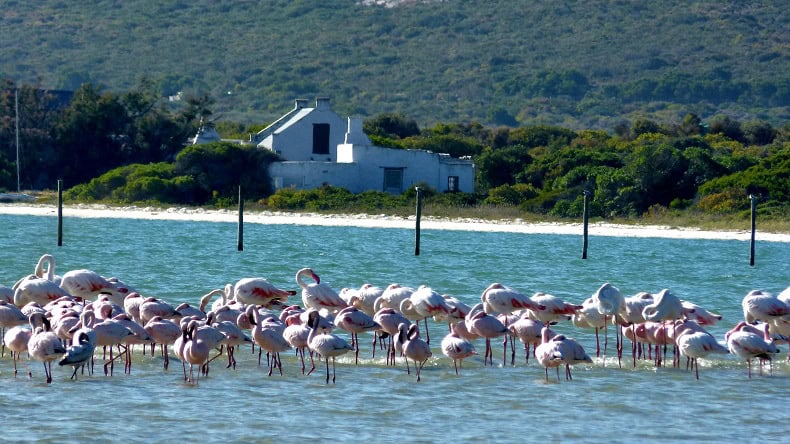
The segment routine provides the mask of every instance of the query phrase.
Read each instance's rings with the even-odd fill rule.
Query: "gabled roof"
[[[310,112],[315,109],[306,107],[307,99],[296,99],[294,108],[290,111],[260,131],[253,137],[252,142],[258,144],[259,144],[267,137],[273,134],[280,129],[286,127],[291,126]]]

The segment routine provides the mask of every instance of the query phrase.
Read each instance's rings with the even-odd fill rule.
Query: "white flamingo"
[[[450,324],[450,332],[442,339],[441,344],[442,353],[449,358],[453,360],[456,375],[459,375],[459,367],[462,367],[464,359],[477,354],[473,344],[470,341],[463,338],[458,335],[455,330],[455,324]],[[462,322],[458,320],[458,324],[462,324]]]
[[[302,268],[296,274],[295,278],[297,283],[302,290],[302,300],[305,307],[311,307],[317,310],[325,309],[330,312],[335,313],[348,305],[339,296],[328,284],[322,283],[319,276],[310,268]],[[308,277],[316,281],[308,284],[304,282],[304,277]]]
[[[426,362],[432,355],[429,344],[424,340],[420,338],[420,334],[416,324],[412,324],[407,327],[405,323],[399,325],[400,342],[402,343],[402,351],[408,364],[408,359],[413,359],[418,383],[421,379],[421,371]],[[410,371],[407,364],[407,372]]]
[[[320,355],[325,360],[326,366],[326,385],[329,381],[329,359],[332,358],[332,382],[335,383],[335,358],[348,352],[354,349],[345,340],[334,334],[323,333],[319,333],[320,315],[318,311],[312,311],[309,313],[308,326],[312,329],[308,338],[308,346],[311,351]],[[307,374],[310,375],[315,368],[314,364]]]
[[[441,314],[446,315],[450,312],[443,296],[428,286],[422,285],[407,298],[400,303],[400,311],[405,314],[411,312],[415,312],[418,316],[416,320],[418,327],[420,318],[425,322],[425,328],[426,342],[430,344],[430,339],[427,318]]]
[[[43,363],[45,371],[47,383],[52,383],[51,362],[58,359],[67,351],[58,337],[51,330],[48,319],[42,313],[35,313],[30,318],[30,324],[33,332],[27,344],[28,352],[29,356],[33,359]]]

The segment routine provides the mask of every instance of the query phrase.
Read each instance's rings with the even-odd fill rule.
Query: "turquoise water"
[[[548,441],[744,441],[783,440],[790,436],[789,365],[785,360],[786,345],[771,374],[746,379],[746,364],[728,355],[700,362],[700,381],[683,369],[655,368],[648,361],[618,369],[615,358],[574,367],[574,381],[545,382],[543,369],[532,361],[525,366],[521,349],[515,367],[501,365],[502,343],[494,341],[494,368],[482,366],[482,358],[468,358],[459,377],[438,346],[447,325],[430,324],[433,354],[419,382],[400,365],[388,368],[380,358],[370,359],[370,335],[362,336],[361,364],[355,367],[352,354],[338,361],[336,385],[325,385],[322,367],[308,377],[302,376],[299,361],[291,354],[283,355],[283,376],[268,377],[248,348],[236,353],[239,364],[234,372],[215,360],[209,375],[196,386],[184,383],[180,365],[173,359],[169,371],[163,371],[161,358],[136,354],[131,374],[105,377],[102,372],[70,382],[70,370],[55,367],[53,384],[47,386],[40,362],[29,362],[34,378],[14,377],[9,354],[0,359],[0,410],[4,419],[3,440],[69,442],[83,441],[168,442],[175,440],[246,442],[277,442],[321,438],[338,441]],[[41,253],[53,253],[58,274],[82,267],[122,279],[143,294],[196,305],[201,295],[244,277],[262,276],[281,287],[297,289],[293,274],[308,265],[336,289],[371,283],[382,287],[394,282],[415,287],[423,283],[473,305],[491,282],[501,282],[530,294],[541,290],[580,304],[604,282],[612,282],[626,295],[669,288],[677,295],[725,316],[723,322],[709,329],[722,342],[724,332],[742,318],[740,300],[753,288],[777,293],[790,285],[790,243],[758,242],[755,267],[748,266],[749,242],[731,241],[590,237],[588,260],[580,260],[581,236],[422,230],[421,256],[414,256],[414,234],[412,230],[246,224],[244,252],[236,251],[236,224],[225,223],[66,218],[62,248],[57,246],[55,217],[0,215],[0,284],[11,286],[19,277],[31,273]],[[555,329],[580,340],[590,353],[596,351],[593,333],[565,323]],[[474,344],[482,356],[484,343]]]

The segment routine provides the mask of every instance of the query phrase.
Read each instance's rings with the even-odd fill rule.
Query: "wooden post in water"
[[[757,196],[749,194],[749,198],[751,202],[751,229],[750,252],[750,266],[754,266],[755,260],[755,242],[756,220],[756,208]]]
[[[237,246],[237,251],[243,251],[243,214],[244,204],[242,196],[242,190],[240,185],[239,188],[239,192],[238,215],[238,223]]]
[[[415,256],[419,256],[420,252],[420,221],[421,217],[422,197],[422,192],[419,187],[415,187],[416,193],[416,214],[415,237]]]
[[[588,239],[588,224],[589,214],[588,203],[588,199],[592,192],[585,190],[583,192],[583,238],[582,259],[587,259]]]
[[[60,178],[59,180],[57,180],[58,199],[58,203],[57,220],[58,218],[57,227],[57,244],[59,247],[62,246],[62,235],[63,227],[62,220],[63,216],[62,213],[63,199],[62,190],[63,182]]]

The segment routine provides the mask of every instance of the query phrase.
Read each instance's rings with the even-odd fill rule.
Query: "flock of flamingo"
[[[485,341],[484,365],[493,365],[492,339],[503,338],[503,365],[507,365],[510,348],[510,365],[515,365],[516,337],[523,343],[526,364],[532,356],[544,369],[547,382],[550,368],[565,369],[565,380],[572,380],[571,365],[593,361],[578,341],[551,330],[554,324],[571,321],[575,327],[595,329],[596,356],[606,356],[609,325],[615,330],[618,365],[622,366],[625,338],[630,339],[633,365],[639,360],[652,360],[655,366],[665,366],[670,345],[673,366],[680,367],[682,355],[699,380],[698,360],[714,353],[731,353],[746,361],[750,378],[752,359],[771,362],[780,351],[776,344],[786,343],[790,332],[790,287],[776,296],[755,289],[742,300],[744,318],[725,334],[723,345],[704,328],[721,320],[720,316],[664,290],[655,295],[644,292],[625,298],[615,286],[605,283],[579,306],[542,292],[529,296],[497,282],[482,291],[480,303],[470,306],[449,295],[443,295],[424,285],[415,288],[394,284],[382,288],[366,283],[358,289],[344,288],[337,293],[310,268],[299,269],[294,278],[301,289],[301,305],[289,305],[288,298],[298,292],[277,287],[264,278],[245,278],[205,294],[197,307],[184,303],[174,306],[161,299],[143,296],[120,280],[83,269],[69,271],[62,276],[55,275],[54,256],[45,253],[38,262],[33,273],[18,280],[11,288],[0,285],[0,326],[3,330],[3,355],[8,347],[16,376],[22,354],[43,363],[47,383],[52,383],[52,362],[73,368],[71,379],[77,378],[78,370],[92,372],[101,347],[104,373],[112,375],[115,362],[123,360],[126,373],[131,372],[133,347],[140,346],[153,355],[159,344],[167,371],[171,352],[181,361],[185,380],[198,385],[200,376],[209,374],[209,363],[224,354],[228,368],[236,368],[235,350],[246,344],[258,349],[258,366],[265,350],[269,375],[283,370],[280,354],[294,349],[300,360],[302,373],[309,376],[323,358],[327,383],[336,381],[335,357],[354,352],[354,363],[359,364],[360,333],[372,332],[371,354],[384,353],[387,365],[395,365],[399,355],[411,374],[411,360],[417,380],[421,381],[421,370],[432,354],[427,319],[448,324],[448,332],[441,340],[441,352],[452,361],[457,375],[464,359],[477,354],[474,342]],[[335,328],[345,331],[347,340],[333,333]],[[604,329],[603,352],[597,333]],[[306,354],[311,362],[307,370]]]

